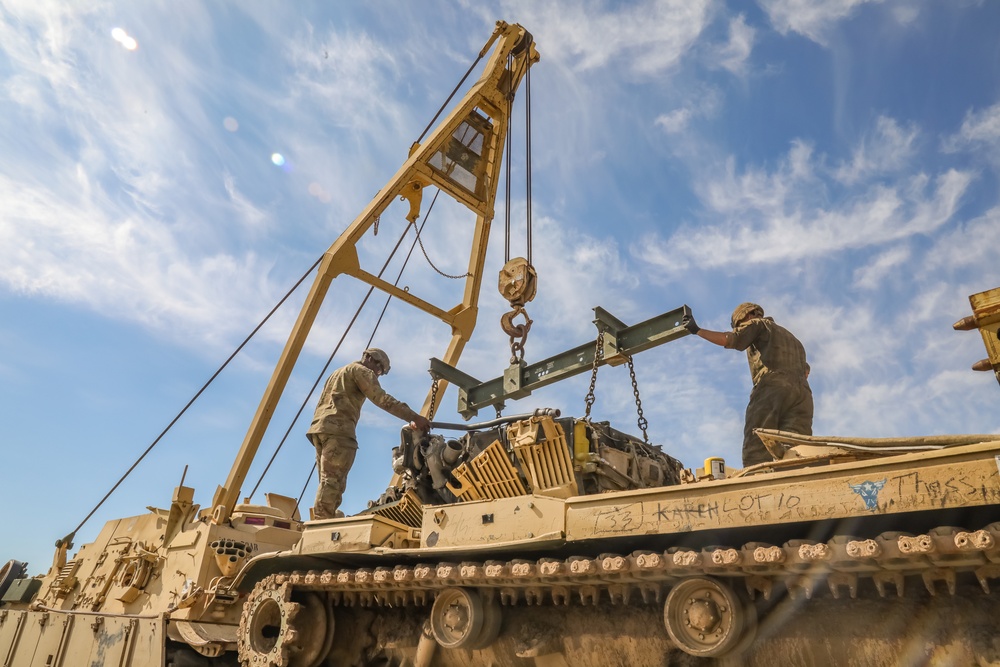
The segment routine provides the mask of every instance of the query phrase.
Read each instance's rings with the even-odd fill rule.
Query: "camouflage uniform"
[[[757,428],[778,429],[806,435],[812,435],[813,405],[812,393],[806,378],[809,370],[804,347],[795,336],[768,317],[756,317],[736,326],[726,347],[746,352],[754,385],[746,411],[743,448],[743,466],[774,460],[753,430]],[[733,319],[738,322],[737,311]]]
[[[411,421],[419,416],[410,407],[385,392],[381,387],[376,373],[359,362],[353,362],[333,372],[327,380],[317,405],[312,423],[306,434],[316,449],[319,483],[313,513],[315,519],[332,518],[341,503],[349,471],[354,461],[358,446],[355,430],[363,404],[367,398],[384,410],[406,421]]]

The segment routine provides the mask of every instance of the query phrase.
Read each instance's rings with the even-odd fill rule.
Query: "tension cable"
[[[261,474],[249,496],[253,497],[304,410],[308,405],[313,394],[318,386],[323,380],[336,355],[369,299],[375,290],[375,286],[370,286],[365,296],[317,377],[310,391],[306,396]],[[379,279],[383,275],[404,240],[409,229],[408,225],[378,273]],[[398,284],[416,245],[416,239],[412,244],[394,283]],[[437,190],[425,216],[424,220],[419,229],[414,225],[417,232],[417,238],[428,220],[440,190]],[[370,347],[375,334],[380,324],[389,301],[387,300],[386,304],[373,329],[371,337],[366,347]],[[311,480],[315,467],[315,463],[306,481],[306,487]]]
[[[237,347],[221,366],[212,375],[139,457],[72,532],[57,542],[57,546],[67,545],[70,549],[75,535],[133,471],[191,406],[255,335],[301,284],[316,268],[322,260],[322,255],[300,278],[257,325],[251,332]]]

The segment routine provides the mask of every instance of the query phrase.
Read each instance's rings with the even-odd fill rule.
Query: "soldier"
[[[719,346],[747,352],[753,386],[746,412],[742,455],[744,467],[774,459],[753,430],[758,428],[777,429],[807,435],[812,435],[813,405],[812,393],[807,380],[809,370],[804,347],[795,336],[768,317],[759,305],[747,302],[738,306],[731,316],[732,332],[719,332],[700,328],[690,314],[682,318],[682,325],[691,333]]]
[[[353,362],[333,372],[326,382],[315,411],[312,423],[307,432],[307,437],[316,449],[319,482],[312,518],[316,520],[334,517],[341,502],[349,471],[354,461],[358,447],[355,430],[366,398],[394,416],[410,422],[411,427],[426,432],[430,430],[430,421],[387,393],[380,386],[378,377],[389,372],[391,364],[385,352],[375,347],[364,351],[360,362]]]

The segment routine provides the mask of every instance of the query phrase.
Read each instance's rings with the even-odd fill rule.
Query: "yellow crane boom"
[[[214,493],[212,515],[215,522],[225,521],[237,503],[243,483],[292,370],[333,280],[340,275],[352,276],[439,319],[451,327],[452,337],[442,360],[455,366],[476,324],[482,276],[513,96],[529,67],[540,59],[530,34],[522,26],[498,21],[495,30],[479,55],[483,57],[493,47],[481,77],[422,143],[415,143],[406,162],[324,254],[314,282],[284,348],[225,483]],[[397,196],[407,200],[411,207],[406,217],[412,225],[419,218],[423,189],[433,185],[474,211],[476,219],[465,286],[462,301],[446,309],[393,285],[360,267],[356,245]],[[438,389],[443,389],[445,381],[440,378]],[[429,409],[429,401],[424,403],[425,414]]]

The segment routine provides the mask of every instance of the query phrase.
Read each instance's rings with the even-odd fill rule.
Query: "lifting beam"
[[[430,360],[431,378],[446,380],[459,388],[458,411],[466,421],[475,417],[480,409],[489,406],[502,409],[505,401],[526,397],[534,390],[593,369],[596,350],[595,342],[588,342],[533,364],[522,362],[512,364],[505,371],[503,376],[483,382],[436,358]],[[599,332],[604,331],[602,357],[596,365],[619,365],[635,354],[688,335],[680,323],[685,314],[690,314],[690,309],[685,305],[629,327],[600,306],[594,308],[594,323]]]

